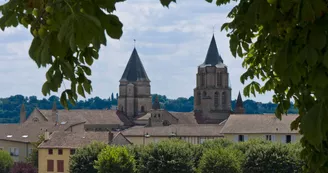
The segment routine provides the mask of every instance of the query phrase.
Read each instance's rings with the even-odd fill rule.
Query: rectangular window
[[[54,170],[54,160],[47,160],[47,171],[49,172],[53,172]]]
[[[238,141],[241,142],[245,141],[244,140],[244,135],[239,135],[238,137]]]
[[[48,149],[48,155],[52,155],[53,153],[53,149]]]
[[[64,172],[64,161],[62,160],[57,160],[57,172]]]
[[[200,138],[200,144],[203,144],[205,142],[205,138]]]
[[[19,149],[14,147],[13,147],[11,148],[10,149],[10,155],[13,156],[19,156]]]
[[[58,149],[58,155],[62,155],[63,154],[63,150],[62,149]]]
[[[286,143],[291,143],[291,135],[286,135]]]
[[[71,155],[74,155],[75,153],[75,149],[71,149],[70,152]]]
[[[266,140],[271,141],[272,141],[272,136],[270,135],[266,135]]]

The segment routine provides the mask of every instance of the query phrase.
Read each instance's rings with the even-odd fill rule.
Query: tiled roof
[[[46,130],[51,131],[63,131],[68,128],[71,124],[72,123],[67,123],[64,125],[55,125],[54,123],[50,122],[33,122],[33,124],[27,121],[25,122],[27,123],[19,124],[16,125],[15,128],[8,128],[2,131],[1,129],[0,134],[0,140],[5,140],[21,142],[36,142],[38,139],[39,134],[43,134]],[[0,129],[3,128],[4,125],[0,125]]]
[[[6,140],[22,142],[36,142],[39,135],[44,133],[46,129],[48,132],[58,131],[64,131],[71,126],[81,123],[92,124],[108,124],[131,125],[132,123],[124,116],[118,113],[114,110],[58,110],[59,122],[56,126],[52,119],[52,110],[42,110],[36,109],[31,113],[37,114],[44,118],[44,121],[33,122],[31,115],[23,124],[0,124],[0,140]]]
[[[84,109],[77,110],[74,109],[70,110],[57,110],[58,112],[59,118],[59,122],[86,122],[86,124],[118,124],[122,125],[127,124],[131,124],[131,123],[126,117],[121,115],[115,110],[82,110]],[[53,110],[40,110],[42,114],[51,119],[52,111]]]
[[[168,112],[178,119],[178,123],[181,124],[198,124],[194,115],[194,112]]]
[[[220,132],[222,128],[222,126],[215,124],[198,125],[194,124],[176,124],[178,125],[162,126],[152,127],[136,126],[132,127],[121,132],[124,136],[128,137],[139,136],[143,136],[148,133],[151,136],[159,136],[168,137],[172,135],[172,133],[176,133],[178,137],[179,136],[198,136],[202,137],[211,136],[223,136]]]
[[[92,143],[90,142],[95,141],[107,143],[109,142],[109,132],[79,132],[75,133],[71,132],[62,132],[56,131],[51,134],[49,140],[45,141],[39,145],[39,148],[78,148],[86,145]]]
[[[213,34],[212,38],[204,63],[200,65],[200,67],[211,66],[215,66],[221,68],[226,66],[223,63],[222,57],[219,55],[215,39],[214,35]]]
[[[150,81],[148,77],[141,61],[138,54],[136,49],[134,48],[130,58],[123,74],[121,78],[121,80],[126,80],[131,82],[140,81]]]
[[[119,133],[114,134],[114,137],[112,141],[111,140],[111,145],[125,145],[132,144],[122,133],[118,132]]]
[[[225,123],[225,124],[221,132],[222,134],[226,134],[233,133],[233,134],[240,133],[244,134],[261,133],[298,133],[298,131],[291,131],[290,125],[297,117],[297,115],[294,115],[282,116],[282,120],[279,120],[276,116],[271,114],[263,115],[262,115],[261,115],[239,114],[241,115],[231,115]]]

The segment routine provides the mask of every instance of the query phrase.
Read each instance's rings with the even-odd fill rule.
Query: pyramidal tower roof
[[[209,46],[206,57],[204,63],[199,66],[211,66],[224,67],[223,60],[220,54],[219,54],[215,39],[214,35],[213,33],[212,39]]]
[[[243,107],[243,103],[240,92],[239,92],[236,103],[236,107]]]
[[[141,81],[150,81],[148,77],[141,61],[137,52],[136,48],[134,48],[123,74],[121,80],[126,80],[130,82]]]

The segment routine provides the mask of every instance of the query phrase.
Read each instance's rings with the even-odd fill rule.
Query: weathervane
[[[135,48],[136,40],[136,39],[134,39],[134,46]]]
[[[213,35],[215,32],[215,25],[213,25]]]

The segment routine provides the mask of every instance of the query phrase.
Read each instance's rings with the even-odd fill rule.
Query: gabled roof
[[[140,81],[150,81],[148,77],[141,61],[138,54],[136,49],[134,48],[130,58],[124,72],[122,76],[121,81],[124,80],[131,82]]]
[[[200,65],[200,67],[211,66],[221,67],[225,67],[224,63],[223,65],[223,60],[219,53],[218,54],[218,49],[216,43],[214,35],[213,34],[210,44],[204,63]]]
[[[82,147],[89,144],[94,141],[101,142],[103,142],[107,144],[109,143],[108,132],[79,132],[75,133],[73,132],[55,131],[50,135],[50,139],[45,141],[40,144],[38,148],[66,148],[68,149],[73,148],[77,148]]]
[[[224,134],[288,134],[292,133],[295,134],[299,132],[294,130],[292,131],[289,125],[299,116],[295,115],[282,115],[282,120],[278,119],[274,114],[263,115],[259,114],[254,115],[246,114],[242,114],[238,115],[230,115],[223,128],[222,129],[221,133]]]

